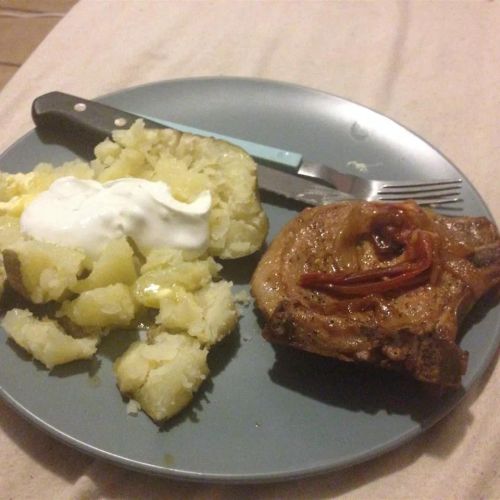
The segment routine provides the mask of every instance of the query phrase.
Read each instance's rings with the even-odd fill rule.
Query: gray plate
[[[388,451],[422,432],[450,411],[485,370],[500,342],[499,309],[485,303],[476,308],[463,329],[462,348],[470,352],[469,367],[461,389],[435,402],[420,392],[417,384],[390,373],[346,366],[331,360],[273,347],[261,339],[258,320],[251,306],[245,310],[238,330],[210,353],[209,362],[213,375],[187,410],[160,429],[144,415],[128,416],[112,375],[112,360],[123,351],[133,334],[118,332],[106,339],[95,362],[78,362],[48,372],[3,338],[0,353],[1,395],[28,419],[61,440],[91,454],[134,469],[182,479],[241,482],[278,480],[342,468]],[[301,152],[310,161],[323,161],[344,171],[349,160],[367,163],[370,175],[395,179],[454,177],[458,170],[435,149],[396,123],[361,106],[321,92],[282,83],[245,79],[206,78],[163,82],[118,92],[100,99],[105,103],[136,112]],[[42,142],[35,132],[28,133],[0,157],[1,170],[28,171],[39,161],[61,162],[75,156],[68,148]],[[265,206],[271,222],[269,241],[298,208],[267,196]],[[253,257],[225,265],[225,276],[234,280],[237,289],[246,288],[258,257]],[[491,216],[477,193],[466,180],[464,214]]]

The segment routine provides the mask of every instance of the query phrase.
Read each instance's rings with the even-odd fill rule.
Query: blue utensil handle
[[[105,105],[60,92],[52,92],[36,98],[32,107],[32,114],[35,124],[41,128],[45,126],[56,127],[66,130],[82,130],[102,139],[111,135],[113,130],[127,128],[138,118],[143,118],[147,128],[173,128],[182,132],[187,132],[197,135],[212,137],[227,141],[240,147],[257,160],[265,161],[280,166],[296,169],[302,163],[302,156],[297,153],[232,137],[161,119],[137,115]]]

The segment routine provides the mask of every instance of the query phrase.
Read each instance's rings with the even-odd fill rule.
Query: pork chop
[[[263,256],[252,278],[251,291],[266,321],[262,334],[268,341],[346,361],[370,363],[381,367],[403,371],[418,380],[445,387],[458,387],[467,367],[467,354],[455,343],[459,324],[475,303],[490,289],[500,283],[500,241],[495,225],[483,217],[446,217],[409,202],[394,204],[362,202],[347,202],[306,209],[284,227]]]

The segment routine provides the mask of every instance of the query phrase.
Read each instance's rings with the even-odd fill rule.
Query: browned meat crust
[[[500,240],[495,226],[485,218],[462,217],[458,218],[444,217],[410,202],[396,205],[364,202],[353,202],[306,209],[283,228],[261,260],[252,279],[252,293],[266,320],[263,335],[269,341],[347,361],[363,362],[406,372],[418,380],[446,387],[457,387],[467,366],[467,354],[455,344],[459,323],[483,294],[500,282]]]

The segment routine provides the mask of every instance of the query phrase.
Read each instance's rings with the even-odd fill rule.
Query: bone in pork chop
[[[421,208],[413,202],[394,204],[362,202],[348,202],[306,209],[282,229],[261,260],[252,278],[252,291],[258,308],[267,320],[262,335],[271,342],[281,344],[346,361],[363,362],[406,372],[418,380],[446,387],[458,387],[467,365],[467,353],[461,350],[455,343],[459,323],[480,297],[500,282],[500,242],[495,225],[482,217],[446,217]]]

